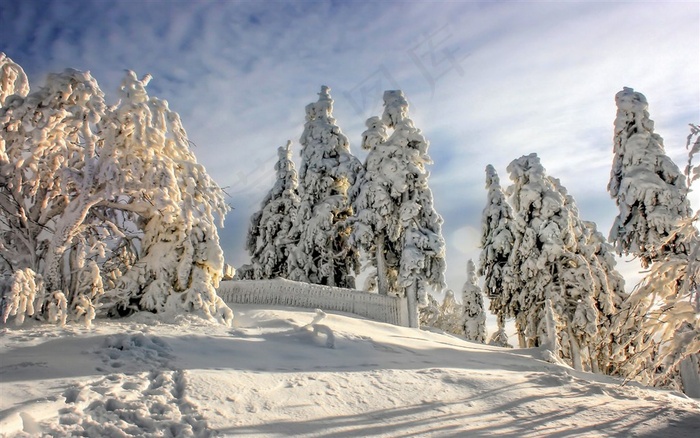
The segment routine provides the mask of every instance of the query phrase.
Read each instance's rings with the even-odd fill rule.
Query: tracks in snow
[[[109,373],[102,378],[68,387],[62,393],[65,402],[59,406],[57,419],[54,413],[50,421],[33,422],[30,411],[21,413],[24,433],[37,433],[39,428],[44,435],[53,436],[118,437],[189,437],[205,438],[215,435],[199,411],[197,406],[187,398],[187,372],[172,368],[173,357],[170,347],[162,338],[139,334],[120,334],[107,337],[101,347],[92,352],[100,357],[103,365],[97,367],[97,371]]]
[[[206,422],[199,413],[197,407],[186,398],[187,374],[180,370],[154,370],[149,372],[130,374],[113,373],[93,382],[69,388],[63,393],[67,406],[59,411],[58,425],[50,425],[49,434],[57,436],[86,436],[91,437],[120,436],[207,437],[214,436]]]

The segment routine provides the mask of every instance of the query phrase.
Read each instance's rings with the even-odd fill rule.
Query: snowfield
[[[3,436],[74,436],[107,437],[141,436],[362,437],[432,436],[445,437],[480,436],[601,436],[696,437],[700,426],[700,402],[676,392],[644,388],[632,383],[624,386],[610,377],[577,372],[566,366],[545,361],[546,350],[505,349],[472,343],[448,335],[378,323],[349,316],[298,309],[236,305],[234,328],[211,324],[193,316],[180,316],[167,322],[152,314],[139,314],[123,320],[100,320],[90,329],[72,324],[63,329],[28,321],[25,326],[4,328],[0,335],[0,431]]]

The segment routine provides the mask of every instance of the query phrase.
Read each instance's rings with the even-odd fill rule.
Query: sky
[[[148,87],[149,94],[164,99],[180,114],[198,159],[229,195],[232,208],[219,235],[228,263],[239,266],[249,261],[243,245],[250,218],[273,183],[277,148],[292,139],[297,166],[306,105],[316,100],[322,84],[331,87],[337,123],[350,140],[352,152],[364,162],[360,141],[366,118],[382,114],[382,91],[401,88],[410,102],[410,116],[431,144],[430,186],[435,196],[435,209],[444,217],[443,234],[447,244],[447,287],[459,292],[466,279],[467,259],[478,259],[481,213],[485,205],[484,167],[494,164],[504,187],[510,184],[506,168],[511,160],[536,151],[549,175],[559,178],[577,202],[582,219],[594,221],[606,237],[618,209],[606,191],[612,160],[612,126],[615,116],[614,94],[627,86],[646,94],[657,132],[664,138],[667,153],[683,168],[688,123],[700,123],[700,2],[648,2],[501,1],[495,2],[341,1],[22,1],[0,0],[0,50],[24,68],[34,90],[43,84],[47,74],[69,68],[90,71],[112,103],[125,69],[154,76]],[[618,266],[632,286],[639,270],[638,263],[623,261]],[[691,202],[700,209],[700,196],[693,192]]]

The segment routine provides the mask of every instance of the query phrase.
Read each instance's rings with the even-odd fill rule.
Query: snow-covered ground
[[[448,335],[387,325],[338,314],[320,315],[311,310],[270,308],[237,305],[234,329],[216,325],[185,315],[167,323],[148,313],[119,321],[98,321],[92,329],[72,325],[60,330],[54,326],[38,324],[3,329],[0,336],[0,432],[7,436],[230,436],[278,437],[299,436],[327,437],[408,436],[600,436],[697,437],[700,426],[700,402],[678,393],[626,385],[607,377],[576,372],[566,366],[544,361],[545,351],[504,349],[470,343]]]

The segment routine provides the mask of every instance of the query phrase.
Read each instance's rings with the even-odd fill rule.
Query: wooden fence
[[[402,326],[407,326],[407,312],[405,300],[397,297],[347,289],[291,281],[284,279],[272,280],[240,280],[222,281],[217,290],[218,295],[229,305],[242,304],[253,304],[307,308],[350,313],[376,321]]]

